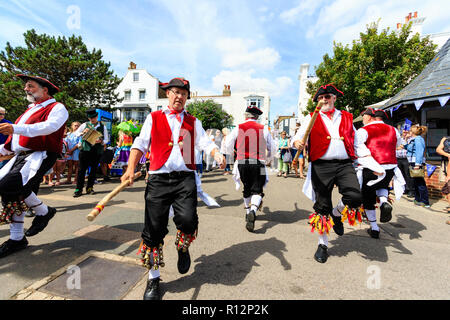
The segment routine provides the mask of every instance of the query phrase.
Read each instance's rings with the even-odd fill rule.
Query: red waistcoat
[[[58,153],[62,153],[63,139],[64,135],[65,123],[63,123],[60,128],[56,131],[48,135],[39,136],[33,137],[19,136],[19,145],[26,148],[36,151],[46,151]],[[52,110],[59,102],[54,102],[39,110],[35,112],[26,120],[25,124],[33,124],[43,122],[47,120],[49,115]],[[5,143],[5,148],[11,151],[11,143],[12,135],[10,135]],[[17,124],[23,115],[27,113],[29,109],[16,120],[15,124]]]
[[[264,136],[264,126],[254,121],[247,121],[247,122],[240,124],[236,143],[237,155],[236,159],[238,160],[249,159],[266,160],[266,142]]]
[[[311,162],[320,159],[327,151],[331,141],[331,137],[327,128],[320,114],[319,114],[312,128],[309,138],[309,158]],[[353,129],[353,115],[346,111],[341,110],[341,120],[339,130],[339,134],[344,143],[345,148],[348,155],[352,160],[356,159],[354,149],[354,137],[355,133]],[[311,117],[313,114],[311,112]]]
[[[165,114],[162,110],[151,112],[152,120],[151,145],[150,148],[150,170],[153,171],[159,170],[167,161],[172,151],[174,143],[171,130]],[[196,169],[194,146],[195,148],[195,124],[196,118],[186,113],[185,113],[181,127],[178,142],[186,167],[192,170]]]
[[[396,151],[397,138],[395,129],[392,126],[382,123],[367,125],[362,128],[367,131],[368,135],[367,140],[365,144],[370,151],[373,158],[380,164],[397,164]]]

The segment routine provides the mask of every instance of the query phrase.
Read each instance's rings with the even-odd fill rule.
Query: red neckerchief
[[[170,111],[169,115],[174,114],[175,114],[177,120],[181,123],[181,114],[184,110],[184,108],[180,110],[176,110],[170,107],[168,107]]]
[[[335,108],[331,109],[333,110],[326,111],[322,111],[326,116],[327,114],[327,116],[331,121],[333,116],[333,115],[335,111]]]

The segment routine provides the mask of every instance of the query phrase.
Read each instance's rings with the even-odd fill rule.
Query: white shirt
[[[45,101],[39,104],[29,104],[27,111],[23,115],[17,124],[12,125],[14,131],[11,142],[11,151],[17,153],[21,151],[28,151],[29,149],[19,145],[19,136],[34,137],[39,136],[48,135],[60,129],[62,125],[64,125],[67,120],[69,115],[64,105],[60,103],[54,106],[48,116],[47,120],[42,122],[31,124],[25,124],[26,121],[36,112],[52,103],[56,102],[56,100],[52,98]],[[8,150],[4,149],[4,145],[0,145],[0,153],[4,155],[10,153]]]
[[[365,144],[368,138],[368,132],[363,128],[370,125],[384,123],[383,121],[374,121],[357,130],[355,136],[354,147],[355,145],[355,155],[359,158],[369,157],[373,158],[370,151]],[[392,169],[398,166],[395,164],[385,164],[380,166],[386,170]],[[397,129],[394,128],[396,133],[397,142],[396,143],[396,148],[401,144],[401,137]]]
[[[107,130],[106,125],[104,125],[103,136],[102,145],[108,144],[110,140],[109,137],[108,131]],[[80,125],[80,126],[74,133],[75,136],[81,136],[86,127],[86,123],[84,123]],[[100,122],[96,122],[98,123],[94,126],[94,129],[96,129],[100,126]]]
[[[233,154],[234,152],[234,145],[239,133],[239,125],[232,130],[230,134],[226,136],[226,142],[225,149],[227,154]],[[267,155],[266,158],[268,159],[272,158],[273,148],[273,140],[271,135],[267,127],[264,127],[263,134],[264,138],[266,142]],[[255,121],[257,120],[251,119],[247,119],[244,123],[251,121]],[[264,163],[266,161],[260,161]]]
[[[340,160],[349,159],[344,143],[340,138],[339,129],[341,121],[342,115],[340,110],[335,109],[332,119],[330,120],[326,114],[320,111],[318,116],[321,116],[324,123],[327,128],[329,133],[331,137],[330,144],[326,152],[320,159],[325,160]],[[307,115],[304,119],[299,129],[293,139],[291,139],[291,147],[294,147],[294,142],[301,140],[304,136],[309,123],[311,119],[311,115]],[[309,146],[310,148],[314,148],[314,146]],[[352,130],[355,130],[354,126]]]
[[[170,155],[167,161],[160,169],[153,171],[149,171],[150,174],[168,173],[174,171],[193,171],[186,166],[178,144],[174,144]],[[144,123],[139,136],[135,140],[131,148],[140,150],[144,154],[150,149],[152,126],[152,114],[150,113],[147,117]],[[200,120],[196,119],[195,122],[195,148],[205,151],[206,154],[210,154],[213,149],[218,149],[217,145],[214,142],[210,140],[203,128]],[[181,122],[178,121],[175,114],[169,114],[170,112],[169,108],[165,107],[162,111],[166,116],[170,128],[172,132],[173,141],[178,141],[180,131],[185,112],[180,113],[181,118]]]

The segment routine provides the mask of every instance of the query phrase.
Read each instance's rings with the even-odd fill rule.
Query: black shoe
[[[327,252],[327,246],[320,244],[314,256],[315,260],[320,263],[325,263],[327,260],[329,255]]]
[[[82,196],[82,191],[78,189],[76,189],[73,195],[74,198]]]
[[[111,179],[107,176],[106,175],[103,179],[104,182],[109,182],[110,180]]]
[[[93,187],[90,187],[86,189],[86,194],[90,194],[94,195],[95,193],[93,189]]]
[[[334,223],[333,228],[334,231],[337,235],[342,236],[344,233],[344,226],[341,220],[341,216],[337,217],[332,214],[331,215]]]
[[[409,192],[407,195],[408,198],[415,198],[415,193],[413,192]]]
[[[372,230],[372,228],[368,228],[370,229],[367,229],[367,231],[370,236],[371,237],[375,239],[379,239],[379,237],[380,231]]]
[[[25,234],[25,235],[30,237],[35,235],[44,230],[46,226],[47,226],[50,219],[52,219],[56,212],[56,208],[48,207],[48,213],[44,216],[36,216],[33,220],[31,227],[29,228]]]
[[[181,248],[179,251],[178,249],[178,260],[177,264],[178,270],[180,274],[184,274],[188,272],[190,267],[191,261],[188,249],[184,252],[183,251]]]
[[[380,206],[380,222],[384,223],[389,222],[392,218],[392,207],[387,201]]]
[[[159,276],[158,278],[152,279],[147,281],[147,285],[143,298],[143,300],[161,300],[161,296],[159,284],[160,280]]]
[[[249,232],[253,232],[254,230],[254,226],[256,218],[256,214],[254,210],[251,210],[250,213],[246,214],[246,228]]]
[[[7,256],[13,253],[21,250],[26,248],[28,246],[28,242],[25,236],[20,240],[13,240],[9,239],[0,246],[0,258],[6,257]]]

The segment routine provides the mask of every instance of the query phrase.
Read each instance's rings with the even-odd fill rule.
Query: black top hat
[[[375,109],[375,117],[378,117],[383,119],[383,121],[389,120],[389,116],[388,115],[385,111],[381,109],[377,109],[376,111]]]
[[[333,94],[337,97],[343,97],[343,92],[339,90],[332,84],[326,84],[328,85],[321,86],[318,90],[314,96],[313,101],[316,102],[318,101],[318,96],[324,94],[328,93]]]
[[[89,118],[93,118],[97,116],[98,116],[98,114],[95,108],[91,108],[91,109],[86,110],[86,116]]]
[[[259,116],[260,115],[264,112],[257,107],[258,106],[251,105],[247,107],[246,112],[248,112]]]
[[[44,78],[36,76],[32,76],[21,74],[17,74],[16,76],[23,80],[25,82],[31,80],[36,82],[43,86],[48,88],[48,92],[50,96],[52,96],[61,90],[55,85],[48,80]]]
[[[174,78],[167,83],[159,83],[160,88],[164,90],[169,89],[173,87],[177,87],[185,89],[188,91],[188,99],[190,99],[190,86],[189,81],[183,78],[177,77],[178,78]]]
[[[368,115],[372,117],[376,117],[376,110],[370,107],[368,108],[361,113],[361,116]]]

